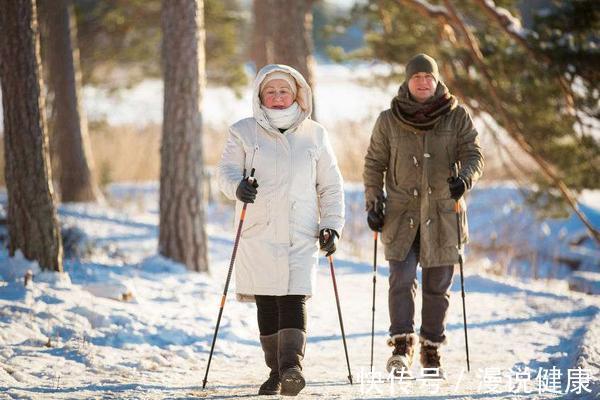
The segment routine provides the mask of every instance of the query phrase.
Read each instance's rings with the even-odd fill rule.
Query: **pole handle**
[[[452,163],[450,167],[452,177],[455,178],[457,178],[459,173],[458,162],[454,162],[456,163]]]
[[[251,171],[249,178],[248,176],[248,180],[250,183],[254,182],[255,178],[254,179],[255,168],[252,168]]]

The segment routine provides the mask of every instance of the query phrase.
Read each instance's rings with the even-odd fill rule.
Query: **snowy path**
[[[210,226],[210,254],[213,276],[189,273],[159,257],[150,257],[156,247],[156,215],[152,213],[132,218],[110,210],[95,211],[82,207],[62,211],[63,218],[75,222],[98,244],[109,244],[93,254],[90,261],[66,264],[72,282],[36,282],[32,288],[24,289],[21,282],[0,283],[0,399],[116,399],[253,398],[259,385],[267,374],[259,344],[254,304],[236,302],[232,293],[228,298],[206,390],[201,389],[207,358],[232,245],[231,236],[219,223]],[[308,385],[299,398],[379,398],[476,399],[513,397],[506,377],[497,376],[499,384],[494,387],[494,377],[484,368],[495,368],[501,373],[527,367],[534,371],[531,380],[520,387],[521,398],[557,398],[561,395],[538,394],[535,377],[539,368],[561,370],[563,392],[567,387],[567,369],[575,367],[583,341],[587,348],[587,367],[598,380],[598,338],[585,336],[591,332],[599,333],[600,298],[568,292],[565,284],[522,283],[469,273],[469,269],[476,261],[468,260],[466,281],[471,373],[464,374],[465,363],[459,276],[455,275],[448,323],[449,343],[442,351],[449,379],[444,382],[375,383],[378,378],[385,379],[385,362],[391,350],[385,344],[389,320],[387,314],[387,267],[381,262],[378,269],[375,353],[375,380],[369,379],[372,265],[341,256],[335,262],[352,370],[356,384],[349,386],[332,285],[327,264],[321,259],[316,295],[308,303],[309,315],[305,370]],[[132,288],[135,296],[134,302],[122,302],[93,295],[85,288],[90,282],[117,289]],[[0,252],[0,265],[8,262],[6,254]]]
[[[455,280],[448,324],[449,343],[444,349],[444,358],[449,378],[437,388],[434,382],[409,382],[404,389],[399,383],[373,384],[376,380],[387,378],[384,365],[391,351],[385,344],[389,320],[387,314],[387,268],[379,267],[377,304],[374,377],[366,375],[370,364],[371,272],[370,266],[338,261],[336,277],[340,291],[351,363],[356,384],[350,387],[345,379],[347,373],[329,270],[322,264],[319,275],[318,294],[310,301],[309,340],[306,351],[305,370],[309,385],[302,394],[307,398],[318,398],[325,393],[328,398],[385,398],[403,395],[420,396],[424,398],[507,398],[512,392],[504,388],[509,381],[504,377],[496,392],[491,386],[482,386],[485,373],[481,370],[491,367],[507,371],[514,368],[549,369],[555,366],[566,373],[573,366],[582,336],[600,309],[600,301],[582,297],[575,299],[557,288],[546,289],[536,285],[519,285],[478,276],[468,276],[465,283],[468,291],[467,306],[472,374],[460,376],[466,371],[460,295],[459,276]],[[233,393],[227,384],[232,365],[227,363],[219,365],[218,357],[210,376],[212,389],[208,398],[223,398]],[[258,348],[248,349],[246,370],[255,366],[266,376]],[[261,375],[253,373],[244,380],[250,387],[235,388],[236,395],[250,396],[256,392],[253,382],[260,382]],[[535,373],[526,391],[520,389],[518,393],[540,398],[535,380]],[[363,386],[360,385],[361,368],[363,373]]]

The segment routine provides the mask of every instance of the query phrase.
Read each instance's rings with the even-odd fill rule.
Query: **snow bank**
[[[569,278],[569,289],[584,293],[597,295],[600,294],[600,272],[579,271],[575,271]]]

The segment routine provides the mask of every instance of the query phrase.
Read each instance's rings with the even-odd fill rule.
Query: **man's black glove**
[[[451,198],[457,201],[462,197],[465,192],[466,188],[466,184],[463,178],[460,175],[456,177],[449,177],[447,181],[449,184],[449,189]]]
[[[236,197],[241,201],[245,203],[254,203],[257,193],[258,183],[255,178],[251,183],[248,177],[242,179],[236,190]]]
[[[320,249],[326,252],[327,257],[333,254],[336,250],[336,246],[339,238],[339,234],[335,230],[331,229],[322,229],[319,235],[319,239]]]
[[[381,232],[384,224],[384,216],[383,209],[380,209],[378,212],[375,207],[374,209],[368,211],[367,221],[369,228],[373,231],[377,232]]]
[[[365,195],[366,201],[366,209],[368,213],[367,218],[367,222],[370,229],[377,232],[381,232],[384,224],[384,207],[386,199],[382,190],[378,188],[373,188],[369,187],[371,188],[367,188]]]

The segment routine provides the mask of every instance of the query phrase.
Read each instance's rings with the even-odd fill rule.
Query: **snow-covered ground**
[[[5,277],[0,283],[0,399],[173,399],[253,397],[267,373],[259,343],[255,305],[227,299],[206,389],[201,388],[232,245],[234,215],[228,205],[214,203],[208,207],[211,275],[187,272],[183,267],[156,255],[158,225],[157,184],[141,185],[115,185],[111,189],[113,208],[82,204],[61,206],[59,212],[62,223],[80,230],[79,250],[82,258],[66,260],[64,277],[38,272],[35,266],[20,258],[9,258],[5,250],[0,250],[0,271]],[[354,384],[349,385],[329,268],[322,258],[315,295],[308,303],[309,314],[305,369],[308,384],[300,398],[390,398],[397,397],[437,399],[528,398],[597,398],[600,360],[600,297],[570,291],[566,281],[536,281],[492,276],[485,272],[493,261],[474,255],[467,259],[465,280],[471,372],[466,372],[459,275],[455,275],[448,321],[449,343],[442,351],[448,377],[446,381],[389,382],[384,366],[390,350],[385,343],[389,321],[387,313],[387,267],[383,261],[378,266],[374,372],[369,375],[372,283],[371,257],[357,257],[356,244],[345,243],[334,259]],[[516,188],[508,185],[481,187],[471,196],[471,227],[487,238],[486,227],[494,221],[497,228],[519,209],[504,210],[491,202],[513,197]],[[344,235],[363,242],[366,249],[372,248],[372,235],[357,221],[362,221],[360,185],[347,185],[349,228]],[[550,235],[563,229],[563,237],[581,230],[575,221],[548,221]],[[24,288],[22,276],[27,267],[35,271],[34,282]],[[599,203],[593,201],[584,208],[597,218]],[[558,386],[563,393],[549,393]]]

